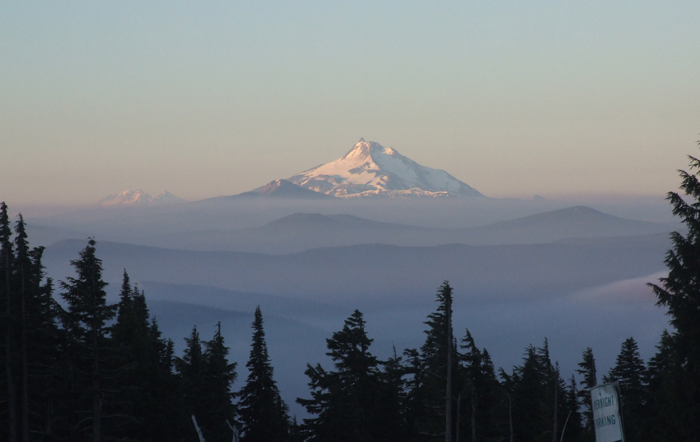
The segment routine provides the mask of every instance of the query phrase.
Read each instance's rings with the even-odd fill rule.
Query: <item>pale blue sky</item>
[[[695,142],[700,135],[700,1],[555,2],[551,1],[427,2],[371,1],[204,2],[156,1],[3,2],[0,18],[0,198],[10,204],[91,203],[121,190],[142,188],[153,195],[164,188],[188,200],[237,193],[338,158],[361,137],[390,147],[426,166],[444,169],[487,195],[524,197],[575,193],[662,194],[677,187],[676,169],[686,167],[685,154],[699,154]]]

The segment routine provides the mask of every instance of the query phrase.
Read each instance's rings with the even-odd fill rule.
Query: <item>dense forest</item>
[[[266,344],[262,311],[255,310],[246,380],[237,378],[238,361],[229,361],[227,345],[219,327],[209,340],[202,339],[196,326],[185,340],[187,345],[181,357],[174,354],[174,343],[161,335],[157,321],[149,315],[145,293],[132,283],[125,269],[118,304],[108,305],[96,243],[92,238],[72,263],[76,274],[55,285],[44,273],[41,247],[31,248],[21,214],[13,224],[4,203],[0,207],[0,344],[2,359],[0,387],[0,430],[3,440],[14,441],[237,441],[251,442],[302,441],[452,441],[585,442],[594,440],[589,389],[602,382],[620,382],[626,441],[672,441],[697,440],[700,434],[700,264],[700,182],[695,174],[680,172],[687,202],[677,193],[668,194],[675,215],[680,217],[689,231],[686,235],[672,233],[673,247],[665,258],[670,274],[653,287],[660,306],[669,310],[671,331],[661,334],[655,356],[643,362],[633,336],[623,342],[615,365],[606,374],[598,373],[592,348],[584,350],[576,373],[563,374],[550,355],[547,340],[524,350],[521,364],[508,371],[494,367],[488,350],[479,347],[469,330],[452,330],[452,288],[446,280],[437,290],[435,310],[424,321],[425,343],[419,348],[397,351],[385,361],[373,355],[362,312],[356,310],[327,341],[328,363],[307,366],[309,394],[296,400],[310,416],[297,421],[280,396]],[[692,170],[700,170],[700,160],[691,157]]]

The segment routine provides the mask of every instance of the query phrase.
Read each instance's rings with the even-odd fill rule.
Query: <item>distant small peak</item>
[[[365,142],[364,138],[362,136],[359,140],[360,143]]]

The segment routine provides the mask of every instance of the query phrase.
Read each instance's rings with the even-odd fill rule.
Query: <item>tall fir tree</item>
[[[688,427],[689,422],[685,420],[687,410],[684,409],[686,401],[677,399],[681,398],[685,399],[688,392],[683,381],[682,363],[674,344],[674,336],[665,329],[656,347],[657,351],[655,355],[648,360],[646,373],[647,401],[648,435],[650,440],[659,441],[668,441],[689,440]]]
[[[288,407],[283,401],[276,383],[273,378],[273,370],[268,353],[263,326],[263,318],[259,305],[255,311],[255,317],[252,325],[253,333],[250,356],[246,366],[249,372],[246,383],[237,395],[239,402],[239,419],[243,429],[242,442],[286,442],[289,437],[289,424]]]
[[[156,440],[160,439],[177,440],[179,436],[178,426],[179,416],[174,406],[177,402],[177,386],[173,385],[172,360],[166,356],[168,344],[162,338],[156,322],[150,318],[144,292],[131,286],[128,273],[124,270],[116,321],[111,328],[112,343],[117,361],[117,378],[119,386],[111,408],[123,417],[121,424],[115,430],[115,437],[129,438],[137,440]]]
[[[229,348],[225,344],[224,338],[221,332],[221,325],[219,321],[214,336],[210,341],[204,342],[205,384],[209,394],[205,396],[205,406],[210,410],[207,416],[203,419],[203,423],[207,425],[207,440],[214,442],[228,440],[231,436],[231,428],[226,424],[236,424],[237,408],[233,401],[232,387],[237,378],[236,368],[237,363],[228,361]]]
[[[57,356],[56,349],[57,323],[55,303],[52,298],[52,281],[45,278],[44,268],[42,262],[44,247],[30,249],[24,220],[20,213],[15,228],[14,290],[19,296],[19,315],[15,323],[17,327],[18,368],[20,415],[20,440],[27,441],[50,434],[53,392],[52,377],[52,367]]]
[[[581,384],[583,388],[578,395],[579,401],[584,410],[585,421],[582,436],[584,442],[592,442],[596,439],[593,424],[593,413],[590,389],[597,385],[597,375],[594,355],[592,350],[589,346],[582,354],[582,361],[578,363],[578,368],[575,372],[582,376]]]
[[[182,358],[176,359],[176,365],[182,378],[183,398],[185,418],[188,422],[194,414],[206,441],[211,442],[216,442],[228,440],[232,437],[232,431],[227,424],[236,425],[236,407],[232,400],[233,396],[231,389],[237,375],[235,370],[237,364],[228,362],[229,349],[225,344],[221,331],[221,324],[218,323],[213,339],[209,341],[201,341],[195,326],[189,338],[185,338],[187,345]],[[197,435],[193,425],[189,425],[186,432],[188,439],[196,439]]]
[[[427,327],[425,331],[426,339],[420,350],[420,369],[417,374],[421,378],[413,382],[422,390],[413,394],[422,400],[422,411],[415,422],[414,432],[419,436],[418,440],[431,441],[451,440],[455,437],[456,408],[455,404],[459,393],[462,389],[463,384],[458,367],[459,359],[454,341],[451,317],[453,293],[448,281],[445,281],[438,289],[436,296],[437,308],[435,312],[431,313],[425,323]]]
[[[668,399],[667,408],[678,408],[680,424],[674,430],[683,439],[695,437],[700,433],[700,392],[700,283],[700,204],[700,159],[690,156],[689,172],[679,171],[681,179],[680,189],[684,195],[670,191],[667,198],[673,206],[673,214],[679,217],[687,230],[686,235],[676,232],[671,233],[672,247],[666,255],[665,263],[669,270],[668,276],[660,279],[660,284],[650,284],[658,300],[657,305],[667,307],[671,325],[675,328],[672,342],[668,342],[673,348],[675,368],[667,378],[669,385],[666,393],[676,395]],[[677,385],[684,386],[678,390]]]
[[[335,371],[326,371],[319,363],[315,366],[308,365],[305,373],[309,378],[309,386],[311,390],[311,399],[296,399],[314,417],[304,419],[305,430],[310,441],[321,442],[378,442],[389,441],[402,432],[400,428],[389,427],[383,418],[385,407],[399,406],[396,404],[389,404],[381,402],[382,394],[387,389],[380,374],[378,359],[368,351],[373,340],[367,337],[362,313],[357,310],[345,321],[343,329],[327,340],[328,355],[334,362]]]
[[[27,299],[30,295],[30,276],[32,267],[24,221],[20,213],[15,229],[15,240],[16,254],[14,271],[16,282],[16,286],[14,292],[18,293],[19,305],[19,315],[17,323],[18,352],[20,364],[18,364],[19,372],[19,389],[20,439],[24,442],[29,441],[29,367],[27,351],[28,346],[27,337],[28,322],[27,317]]]
[[[203,404],[204,397],[207,393],[206,385],[204,380],[205,364],[201,340],[197,329],[195,325],[189,337],[184,338],[186,346],[183,352],[183,356],[175,359],[175,366],[177,369],[182,388],[182,419],[189,423],[192,415],[196,416],[201,425],[200,419],[208,412]],[[185,433],[190,440],[197,440],[197,435],[194,429],[191,425],[185,425]]]
[[[572,374],[566,390],[565,403],[563,404],[566,415],[562,429],[562,436],[563,440],[574,442],[582,441],[584,437],[584,428],[582,418],[578,391],[575,376]]]
[[[183,424],[190,421],[182,420],[182,388],[179,377],[174,373],[174,342],[170,339],[164,339],[158,325],[157,319],[153,317],[150,322],[148,333],[150,342],[155,346],[155,354],[151,354],[151,358],[156,356],[158,361],[150,361],[156,364],[149,377],[150,405],[146,406],[149,410],[145,417],[143,426],[147,434],[144,440],[159,440],[180,441],[184,440]]]
[[[424,369],[420,352],[416,349],[406,349],[404,352],[403,370],[405,378],[404,382],[405,398],[403,408],[403,412],[407,427],[410,436],[405,440],[414,441],[426,440],[426,435],[418,433],[419,423],[424,422],[424,412],[425,408],[427,391],[426,386],[428,377]]]
[[[512,412],[513,432],[516,440],[535,441],[544,442],[556,439],[560,440],[562,429],[569,411],[565,384],[560,375],[557,364],[552,364],[549,352],[548,342],[545,338],[543,346],[538,348],[531,345],[526,349],[522,365],[514,367],[512,374],[508,375],[504,370],[500,371],[505,391],[512,402]]]
[[[52,298],[52,280],[45,278],[42,262],[43,247],[30,248],[24,220],[21,213],[14,227],[14,241],[12,237],[7,206],[0,202],[0,282],[0,304],[3,308],[0,312],[1,321],[0,332],[3,361],[2,366],[2,380],[0,388],[0,431],[7,435],[6,439],[25,442],[43,437],[50,433],[51,415],[50,399],[53,391],[52,368],[56,354],[56,331],[55,310]]]
[[[379,375],[379,382],[380,388],[377,392],[377,398],[383,418],[379,424],[384,427],[378,431],[380,434],[387,435],[393,434],[394,440],[408,441],[412,440],[407,412],[408,400],[406,388],[407,384],[405,377],[406,375],[406,370],[402,362],[402,358],[398,356],[394,346],[392,356],[385,361],[378,361],[381,367],[381,371]]]
[[[467,434],[470,441],[498,439],[498,423],[499,405],[497,400],[501,387],[496,376],[493,364],[487,350],[479,350],[470,332],[466,329],[466,334],[462,342],[461,367],[462,375],[465,380],[461,398],[461,410],[460,429],[464,429],[465,439]]]
[[[619,381],[621,390],[621,397],[623,424],[626,437],[630,440],[644,440],[646,421],[647,390],[646,385],[646,367],[639,353],[638,344],[631,336],[623,342],[615,364],[604,378],[605,383]]]
[[[17,318],[16,295],[13,290],[12,280],[14,263],[14,255],[12,239],[12,231],[9,218],[7,206],[3,201],[0,205],[0,267],[2,282],[0,286],[0,293],[3,303],[2,315],[3,319],[0,332],[3,338],[3,384],[4,388],[3,395],[6,399],[2,405],[6,405],[6,418],[3,430],[7,435],[7,440],[11,442],[19,442],[19,413],[16,374],[17,370],[16,363],[16,322]]]
[[[576,380],[572,374],[568,382],[562,377],[558,362],[554,364],[553,381],[554,395],[554,404],[553,427],[551,440],[554,442],[564,441],[571,442],[579,441],[582,433],[582,427],[580,409],[580,405],[578,400]]]
[[[75,405],[72,409],[73,415],[67,418],[75,424],[71,434],[98,442],[102,441],[105,422],[103,408],[105,403],[111,401],[115,380],[108,368],[112,359],[108,322],[116,315],[117,305],[107,305],[105,288],[107,284],[102,277],[102,262],[96,255],[95,240],[90,238],[87,245],[79,254],[79,258],[70,262],[75,269],[77,277],[68,277],[65,282],[61,282],[62,291],[61,295],[68,309],[62,316],[62,322],[69,340],[68,349],[72,380]]]

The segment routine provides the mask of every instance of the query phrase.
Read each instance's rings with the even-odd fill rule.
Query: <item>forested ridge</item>
[[[615,365],[606,373],[597,372],[593,348],[584,349],[576,373],[562,373],[550,354],[548,341],[526,347],[520,364],[508,370],[495,367],[489,353],[468,330],[452,330],[452,288],[447,280],[437,289],[435,310],[424,321],[425,342],[420,348],[398,349],[385,361],[372,354],[372,338],[367,334],[363,314],[356,309],[327,341],[327,361],[307,366],[309,393],[296,401],[308,411],[308,417],[296,419],[282,400],[265,340],[263,315],[259,307],[254,313],[249,361],[232,361],[220,325],[209,338],[194,326],[181,356],[175,354],[172,338],[162,336],[156,319],[150,316],[144,291],[132,283],[125,269],[118,304],[108,305],[96,241],[92,239],[71,263],[76,273],[57,284],[45,275],[42,260],[43,247],[31,247],[22,215],[12,222],[5,202],[0,205],[0,340],[2,359],[0,386],[0,439],[11,441],[229,441],[259,442],[336,441],[459,441],[580,442],[595,441],[589,388],[603,382],[620,382],[626,441],[687,441],[700,439],[700,210],[700,184],[696,174],[681,171],[683,195],[668,193],[674,212],[685,224],[688,234],[672,233],[673,247],[665,257],[670,274],[652,286],[661,307],[668,309],[671,327],[660,336],[656,354],[644,362],[633,336],[623,341]],[[238,378],[239,364],[246,363],[247,379]],[[691,157],[691,172],[700,170],[700,160]]]

